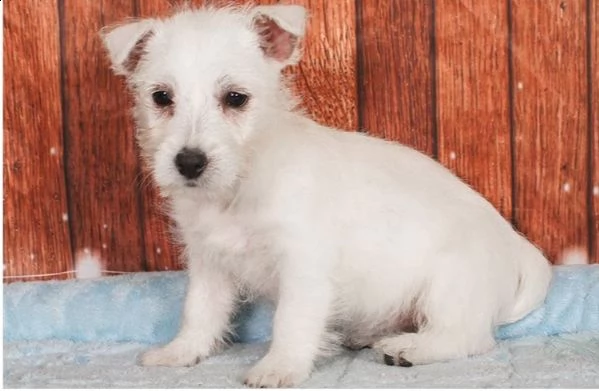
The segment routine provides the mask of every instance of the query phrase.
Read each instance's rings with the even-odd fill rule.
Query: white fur
[[[270,297],[277,302],[272,344],[268,353],[248,374],[245,382],[252,386],[293,386],[308,378],[316,356],[340,340],[373,346],[388,355],[418,364],[482,353],[494,347],[493,330],[496,325],[521,318],[543,302],[551,276],[549,264],[540,251],[516,232],[485,199],[432,159],[405,146],[356,133],[345,132],[323,127],[297,112],[280,73],[285,64],[263,55],[253,23],[256,13],[269,15],[288,31],[301,38],[304,27],[304,10],[300,7],[274,7],[183,10],[169,19],[137,22],[138,27],[118,27],[104,36],[114,68],[122,71],[123,54],[149,27],[154,32],[136,69],[126,76],[135,95],[138,138],[146,162],[169,203],[187,250],[190,284],[181,331],[174,341],[143,356],[143,365],[191,365],[215,351],[228,331],[230,316],[241,293]],[[206,153],[211,163],[193,187],[188,187],[172,161],[183,147],[198,148]],[[247,108],[232,115],[222,109],[219,98],[227,84],[248,90],[251,96]],[[174,92],[175,109],[172,117],[157,114],[150,97],[154,84],[168,84]],[[401,334],[396,321],[415,312],[423,322],[418,332]]]

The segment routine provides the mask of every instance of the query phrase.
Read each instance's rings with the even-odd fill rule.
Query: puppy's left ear
[[[145,46],[148,40],[153,34],[153,27],[156,21],[152,19],[145,19],[141,20],[134,20],[117,25],[105,27],[99,32],[110,59],[114,72],[119,75],[129,76],[135,69],[144,52]]]
[[[307,13],[304,7],[297,5],[273,5],[269,6],[257,6],[252,9],[253,24],[260,37],[260,45],[265,55],[269,58],[276,61],[283,67],[296,64],[299,60],[301,56],[299,44],[305,33]]]

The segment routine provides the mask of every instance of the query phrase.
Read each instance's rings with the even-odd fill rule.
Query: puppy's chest
[[[203,262],[210,262],[216,267],[226,270],[230,274],[241,289],[260,295],[273,296],[278,289],[278,261],[276,236],[265,226],[258,225],[246,219],[228,218],[220,220],[216,223],[208,224],[201,230],[197,230],[188,235],[185,239],[193,258],[202,259]]]
[[[249,232],[245,238],[244,243],[245,245],[242,251],[235,252],[216,261],[227,268],[229,272],[235,279],[240,288],[257,295],[275,297],[279,286],[279,269],[278,265],[280,257],[277,254],[276,245],[270,241],[268,236],[255,232]]]

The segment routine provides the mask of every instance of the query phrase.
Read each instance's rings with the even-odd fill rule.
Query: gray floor
[[[503,342],[492,352],[483,356],[443,363],[405,368],[384,366],[374,351],[346,352],[338,356],[321,361],[309,381],[301,386],[313,388],[430,388],[445,387],[478,388],[499,387],[504,388],[599,387],[599,333],[570,335],[559,337],[534,337]],[[54,341],[8,343],[4,345],[4,387],[11,388],[168,388],[180,387],[239,388],[244,373],[266,350],[267,345],[236,345],[192,368],[143,368],[136,365],[136,356],[147,347],[137,344],[81,344]]]

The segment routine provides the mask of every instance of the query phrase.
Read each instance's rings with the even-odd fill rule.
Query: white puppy
[[[494,326],[519,319],[543,302],[551,276],[549,264],[540,251],[516,232],[485,199],[432,159],[405,146],[356,133],[343,132],[318,125],[297,110],[280,71],[299,60],[299,42],[304,34],[306,15],[302,6],[270,6],[185,9],[168,18],[130,21],[103,31],[103,39],[116,74],[125,75],[136,100],[137,137],[145,160],[164,196],[170,201],[171,212],[185,245],[190,281],[181,329],[174,341],[141,357],[143,365],[192,366],[215,351],[229,331],[229,321],[240,293],[268,297],[277,302],[272,343],[266,356],[246,375],[245,384],[258,387],[297,385],[308,377],[318,356],[340,342],[353,347],[374,346],[387,364],[406,366],[456,358],[488,351],[494,346]]]

